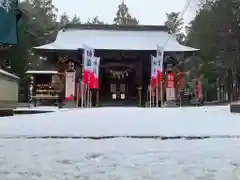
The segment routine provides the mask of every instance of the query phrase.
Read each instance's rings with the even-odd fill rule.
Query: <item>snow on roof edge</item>
[[[48,43],[50,44],[46,44],[41,46],[33,47],[33,49],[44,50],[65,50],[74,51],[74,50],[76,51],[80,49],[83,49],[83,45],[82,47],[74,48],[70,47],[72,48],[64,48],[54,44],[55,43]],[[200,49],[197,49],[195,48],[182,45],[180,45],[186,49],[184,50],[175,50],[173,51],[176,52],[187,52],[200,51]],[[101,49],[104,50],[138,50],[136,49]],[[137,49],[140,51],[153,51],[156,49]],[[165,52],[172,52],[173,50],[167,49],[166,48]],[[99,50],[98,48],[97,50]]]
[[[17,79],[19,79],[21,78],[17,76],[4,70],[0,68],[0,74],[4,74],[3,75]]]
[[[26,74],[58,74],[58,71],[48,70],[50,71],[42,70],[30,70],[26,71]]]

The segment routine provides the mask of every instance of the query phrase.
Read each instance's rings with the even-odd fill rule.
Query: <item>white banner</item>
[[[157,65],[157,70],[161,72],[163,72],[163,67],[164,53],[164,47],[157,45],[157,56],[156,54],[157,62],[158,62]]]
[[[66,99],[70,98],[70,99],[74,97],[75,95],[75,76],[76,72],[65,72],[65,97]]]
[[[94,57],[94,59],[92,69],[94,70],[92,70],[94,74],[94,77],[98,78],[99,76],[99,69],[100,61],[100,57]]]
[[[157,74],[157,58],[155,56],[151,56],[151,76],[152,78],[156,78]]]
[[[85,45],[83,45],[84,50],[83,57],[84,70],[91,72],[92,70],[92,63],[95,57],[94,56],[94,49],[91,48]]]

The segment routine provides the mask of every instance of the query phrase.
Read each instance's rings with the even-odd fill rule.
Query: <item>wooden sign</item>
[[[66,72],[65,75],[65,99],[68,100],[73,100],[75,95],[75,72]]]
[[[176,99],[175,85],[174,74],[175,73],[170,72],[172,73],[168,73],[166,79],[167,77],[166,82],[166,100],[168,101],[172,101]]]

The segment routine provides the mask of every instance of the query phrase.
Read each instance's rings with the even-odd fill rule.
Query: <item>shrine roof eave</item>
[[[19,79],[21,78],[17,76],[4,70],[0,68],[0,74],[10,77],[15,79]]]
[[[60,30],[58,33],[55,41],[51,43],[33,48],[36,51],[76,51],[86,46],[90,47],[96,50],[133,51],[156,51],[157,45],[164,46],[164,52],[188,52],[199,51],[199,49],[194,48],[182,45],[178,43],[175,35],[170,35],[167,31],[160,29],[156,29],[151,31],[146,28],[136,30],[134,31],[125,28],[118,28],[118,30],[108,29],[86,29],[68,28]]]
[[[85,48],[82,47],[84,46],[79,47],[78,45],[77,47],[62,45],[57,45],[53,42],[54,43],[51,43],[36,47],[33,47],[33,50],[37,52],[50,52],[67,51],[77,51]],[[196,52],[201,50],[199,49],[194,48],[187,46],[183,46],[185,45],[178,44],[178,47],[167,47],[163,50],[166,52]],[[93,48],[96,50],[101,50],[118,51],[156,51],[156,49],[150,48],[146,48],[142,49],[138,48],[130,48],[120,49],[112,48],[114,49],[108,48],[103,48],[99,49],[97,48]]]
[[[51,52],[66,51],[76,51],[76,49],[65,49],[55,46],[54,43],[51,43],[47,44],[35,47],[32,48],[33,51],[38,53],[38,52],[42,53],[40,52]]]
[[[58,71],[48,70],[28,70],[28,72],[27,70],[25,74],[58,74]]]

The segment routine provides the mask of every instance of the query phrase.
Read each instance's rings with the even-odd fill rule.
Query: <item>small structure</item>
[[[0,69],[0,108],[12,108],[16,106],[18,102],[19,88],[19,77],[18,77],[13,74],[7,72],[2,69]]]
[[[57,71],[27,71],[26,74],[28,75],[29,79],[29,105],[31,105],[31,104],[35,106],[40,105],[54,105],[55,103],[59,103],[61,97],[60,95],[62,91],[61,87],[57,87],[62,85],[62,83],[60,79],[61,74]]]
[[[236,102],[230,104],[230,112],[233,113],[240,113],[240,101],[236,101]]]
[[[156,55],[157,45],[162,46],[166,45],[164,48],[164,68],[166,73],[171,73],[172,67],[178,63],[177,54],[183,54],[184,58],[194,56],[199,49],[185,46],[178,43],[175,36],[170,36],[167,26],[140,26],[127,25],[123,26],[115,25],[90,25],[68,24],[65,28],[59,31],[55,41],[52,43],[33,48],[39,55],[47,57],[53,64],[58,64],[58,62],[74,62],[74,69],[76,72],[76,81],[82,78],[81,66],[83,61],[83,51],[85,45],[94,49],[96,56],[101,58],[99,76],[100,83],[99,96],[100,105],[112,104],[123,105],[138,105],[142,106],[147,103],[148,91],[151,77],[151,64],[150,55]],[[93,95],[93,102],[97,95]]]

